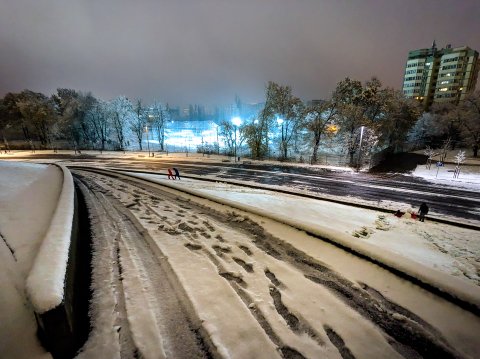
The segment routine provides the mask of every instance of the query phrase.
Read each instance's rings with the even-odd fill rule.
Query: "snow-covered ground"
[[[288,347],[300,349],[309,357],[337,357],[337,349],[329,344],[322,348],[318,343],[329,343],[328,338],[338,335],[348,339],[349,348],[363,357],[378,357],[388,352],[392,358],[398,353],[392,351],[376,329],[334,298],[329,291],[319,289],[293,270],[252,246],[248,239],[219,223],[215,223],[215,236],[208,236],[212,224],[204,222],[203,244],[187,233],[191,222],[199,222],[181,206],[171,214],[161,212],[168,207],[158,203],[159,199],[150,199],[147,209],[135,215],[152,236],[153,243],[161,243],[163,254],[176,263],[189,263],[189,265],[174,267],[182,285],[195,293],[193,305],[198,318],[206,318],[212,326],[206,328],[223,356],[245,357],[256,352],[237,342],[245,340],[265,346],[266,356],[276,357],[277,353],[260,327],[253,328],[245,323],[244,332],[231,333],[249,312],[271,313],[272,317],[266,318],[281,342],[288,343]],[[421,223],[410,218],[398,218],[378,212],[339,204],[231,185],[187,179],[176,181],[167,180],[165,176],[136,174],[171,186],[188,189],[238,205],[255,206],[259,211],[285,217],[306,225],[361,244],[365,243],[383,253],[391,253],[392,258],[406,258],[476,286],[480,286],[480,242],[476,231],[430,222]],[[20,358],[48,356],[38,344],[35,335],[35,323],[30,305],[25,296],[25,279],[56,209],[62,183],[61,171],[56,167],[0,161],[0,232],[3,238],[0,242],[2,289],[0,305],[0,354],[11,353]],[[142,315],[151,322],[150,308],[157,299],[153,298],[146,287],[140,288],[134,278],[148,276],[148,268],[142,268],[137,255],[143,250],[122,239],[118,248],[106,248],[107,253],[120,255],[120,262],[124,269],[130,268],[130,273],[124,273],[122,285],[136,291],[146,291],[143,299],[125,297],[125,305],[135,315],[129,317],[130,327],[141,328]],[[325,247],[323,252],[300,232],[291,231],[291,244],[334,267],[336,258],[357,282],[371,284],[382,280],[365,272],[360,274],[339,256],[325,257],[331,250]],[[249,310],[245,311],[242,302],[231,298],[225,303],[234,304],[231,308],[212,303],[227,293],[222,277],[214,279],[211,275],[211,258],[216,254],[219,258],[214,270],[225,274],[226,279],[248,283]],[[290,308],[300,322],[301,333],[292,337],[288,326],[275,316],[286,307]],[[446,318],[438,318],[437,325],[454,338],[461,327],[462,318]],[[363,343],[345,324],[354,321],[367,333],[376,338],[377,349]],[[129,207],[140,194],[126,187],[117,189],[114,195]],[[81,356],[87,358],[89,353],[103,346],[106,353],[113,349],[101,341],[104,336],[93,336]],[[402,305],[424,311],[440,309],[433,302],[428,310],[405,295]],[[143,347],[145,353],[156,353],[150,339],[141,336],[133,339]],[[316,320],[333,325],[334,331],[327,325],[312,337],[308,326]],[[112,341],[116,340],[119,319],[109,317],[104,321],[113,323],[107,331]],[[110,268],[104,268],[104,273],[93,273],[99,288],[104,287],[105,275],[115,277]],[[159,231],[158,223],[151,220],[156,216],[177,225]],[[27,344],[19,347],[12,343],[13,333],[22,333]],[[152,339],[160,335],[156,330],[158,317],[148,327],[147,333]],[[323,298],[321,315],[317,318],[311,310],[317,305],[315,298]],[[221,319],[228,310],[238,321],[221,323]],[[191,255],[208,246],[212,248],[208,257]],[[118,299],[106,293],[104,303],[115,306]],[[192,217],[179,232],[178,220],[185,216]],[[392,295],[405,284],[387,286]],[[179,238],[164,234],[156,238],[163,231],[174,231]],[[250,274],[252,269],[266,274],[265,278]],[[475,343],[466,343],[466,352],[472,352]],[[108,313],[100,307],[95,307],[96,314]],[[103,210],[104,216],[114,216],[107,208]],[[111,228],[116,233],[125,233],[121,228]],[[243,217],[233,217],[232,221],[244,221]],[[400,313],[394,312],[399,319],[406,320]],[[268,263],[264,270],[257,263]],[[106,181],[107,190],[112,183]],[[307,298],[300,303],[298,298]],[[141,306],[145,310],[136,312]]]
[[[460,172],[458,178],[454,178],[454,173],[456,165],[456,161],[455,156],[459,153],[460,149],[448,151],[444,162],[444,166],[439,167],[435,166],[440,159],[440,155],[434,156],[429,170],[426,165],[418,165],[411,175],[416,177],[420,177],[430,182],[437,183],[443,185],[480,190],[480,157],[474,158],[470,149],[465,150],[466,157],[460,168]],[[417,153],[423,154],[423,151],[417,151]]]
[[[423,178],[430,182],[456,187],[466,188],[476,190],[480,190],[480,165],[462,165],[460,168],[460,173],[458,178],[454,178],[455,164],[446,163],[444,166],[438,168],[434,162],[429,169],[424,165],[418,165],[415,170],[411,174],[414,176]]]
[[[62,172],[58,167],[26,163],[7,162],[3,161],[0,164],[0,236],[0,281],[1,285],[0,296],[0,356],[7,358],[46,358],[51,357],[40,345],[36,337],[36,324],[32,307],[26,296],[25,286],[26,280],[44,236],[50,225],[50,222],[56,208],[62,184]]]
[[[215,183],[184,179],[177,181],[167,180],[165,176],[136,174],[136,176],[152,179],[182,188],[194,189],[199,192],[211,195],[237,203],[253,205],[262,211],[288,217],[304,223],[351,236],[355,240],[368,243],[383,249],[391,251],[397,256],[402,256],[470,282],[480,286],[480,240],[476,231],[428,221],[422,222],[411,219],[408,213],[400,218],[380,212],[319,200],[291,196],[270,191],[253,189],[220,183]]]
[[[113,279],[113,285],[104,285],[110,281],[97,281],[96,292],[116,300],[101,300],[94,311],[102,316],[84,350],[91,355],[109,350],[129,351],[129,343],[124,338],[129,328],[119,324],[120,340],[111,326],[103,327],[102,322],[121,323],[123,315],[111,309],[124,305],[134,343],[144,353],[166,353],[176,351],[168,335],[168,322],[155,329],[155,318],[168,317],[158,299],[163,294],[155,280],[161,273],[155,264],[145,260],[145,241],[163,266],[172,267],[175,281],[191,301],[195,323],[199,321],[220,356],[234,358],[255,357],[276,358],[281,353],[286,358],[306,357],[338,358],[342,357],[373,358],[398,357],[400,352],[409,357],[418,357],[397,342],[397,333],[406,330],[413,343],[427,332],[430,339],[439,344],[443,335],[460,357],[478,350],[474,334],[480,329],[480,323],[475,316],[452,305],[376,266],[314,237],[261,215],[268,212],[260,206],[255,214],[213,202],[164,187],[151,189],[121,179],[78,171],[88,190],[96,230],[103,241],[98,240],[97,269]],[[250,205],[256,205],[255,198],[265,195],[226,186],[184,181],[168,181],[160,178],[159,183],[202,192],[207,197],[217,197],[218,192],[246,199]],[[290,211],[285,206],[277,211],[303,221],[300,211]],[[277,201],[272,198],[262,200],[272,206],[293,202],[286,197]],[[464,282],[478,301],[480,291],[472,284]],[[124,279],[117,285],[114,279],[117,266]],[[139,317],[149,317],[148,326],[138,326]],[[358,214],[356,220],[362,224],[366,218]],[[154,298],[147,298],[153,289],[158,295]],[[361,241],[349,233],[335,232]],[[237,198],[229,198],[228,203],[239,203]],[[118,295],[119,287],[123,287],[124,297]],[[160,344],[150,338],[163,337]],[[113,345],[108,347],[100,345],[108,341]]]

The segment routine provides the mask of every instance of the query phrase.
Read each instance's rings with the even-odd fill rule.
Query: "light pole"
[[[282,157],[286,158],[285,148],[284,141],[284,124],[283,126],[284,120],[281,118],[277,117],[277,124],[281,126],[281,143],[280,148]]]
[[[240,117],[235,117],[231,119],[234,126],[235,136],[234,148],[234,152],[235,162],[237,161],[237,127],[241,125],[242,121]]]
[[[359,153],[357,165],[357,173],[360,169],[361,163],[361,158],[362,144],[364,128],[366,126],[361,126],[360,138],[359,149]]]
[[[145,126],[146,135],[147,139],[147,145],[149,156],[150,157],[151,157],[150,152],[149,143],[148,130],[148,126]]]

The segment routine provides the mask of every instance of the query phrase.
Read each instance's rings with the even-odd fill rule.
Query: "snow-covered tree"
[[[75,90],[70,89],[58,88],[56,94],[52,96],[55,103],[58,115],[58,126],[63,137],[71,143],[76,148],[85,147],[89,148],[93,146],[98,136],[89,120],[88,115],[92,108],[97,105],[97,100],[89,93],[84,94]]]
[[[269,119],[271,124],[276,120],[278,128],[280,132],[280,148],[281,158],[285,160],[287,158],[289,146],[292,140],[300,127],[303,113],[303,104],[300,99],[292,95],[292,90],[290,86],[282,86],[273,82],[269,82],[267,86],[265,110],[265,114]]]
[[[262,159],[267,155],[268,151],[268,119],[265,115],[265,111],[261,110],[256,119],[255,117],[251,122],[244,125],[243,130],[243,135],[244,133],[246,143],[250,149],[251,155],[253,159]]]
[[[137,99],[134,106],[133,111],[133,115],[129,117],[129,121],[128,126],[135,136],[138,142],[140,151],[142,151],[142,143],[143,133],[145,132],[147,123],[146,110],[142,103],[140,99]]]
[[[381,136],[380,140],[383,146],[384,146],[392,152],[402,151],[407,140],[409,131],[415,124],[421,115],[421,108],[419,102],[414,100],[405,98],[401,92],[390,89],[385,89],[383,92],[383,99],[384,103],[381,122],[380,120],[377,127]]]
[[[321,103],[306,107],[304,111],[303,122],[304,120],[304,126],[311,135],[312,141],[312,150],[311,163],[316,163],[318,159],[318,151],[322,137],[328,130],[334,129],[335,133],[337,128],[334,123],[335,117],[337,113],[337,104],[333,101],[328,100]]]
[[[112,127],[116,138],[117,146],[119,150],[125,150],[126,142],[126,128],[129,121],[133,115],[133,107],[130,101],[124,96],[119,96],[110,102],[109,104]]]
[[[427,156],[427,161],[426,168],[429,169],[431,168],[432,159],[436,156],[440,155],[439,154],[439,153],[428,146],[427,146],[423,153]]]
[[[461,150],[455,155],[456,167],[454,173],[454,178],[458,178],[460,173],[460,167],[462,163],[466,160],[465,151],[461,151]]]

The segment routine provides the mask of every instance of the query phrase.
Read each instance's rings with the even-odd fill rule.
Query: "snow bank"
[[[63,183],[62,190],[55,213],[34,262],[33,266],[27,279],[26,287],[28,296],[36,312],[40,314],[54,308],[62,303],[64,295],[64,285],[67,266],[74,210],[74,190],[73,179],[69,170],[65,166],[60,166],[63,172]]]
[[[208,199],[212,201],[265,217],[294,227],[330,241],[361,255],[375,262],[406,275],[442,293],[447,296],[468,304],[480,311],[480,288],[474,285],[431,268],[405,257],[393,253],[389,250],[384,249],[367,242],[363,242],[352,236],[335,229],[327,228],[319,224],[312,224],[307,222],[300,216],[294,216],[290,213],[275,213],[256,206],[226,199],[216,195],[206,193],[201,190],[196,190],[178,183],[155,179],[148,175],[135,174],[130,172],[130,175],[140,178],[144,178],[170,188],[181,190],[190,194]]]

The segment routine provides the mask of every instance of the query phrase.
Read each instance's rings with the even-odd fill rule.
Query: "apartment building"
[[[465,97],[467,93],[475,90],[480,64],[479,53],[467,46],[453,48],[450,44],[443,48],[438,50],[434,41],[432,47],[410,51],[406,63],[403,86],[403,92],[406,97],[414,98],[422,102],[426,110],[435,102],[452,102],[457,103]]]

